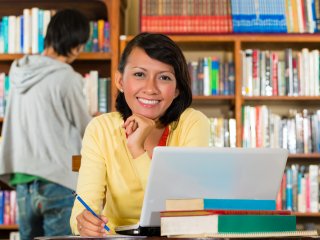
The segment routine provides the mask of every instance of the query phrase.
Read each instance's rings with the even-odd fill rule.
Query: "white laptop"
[[[139,223],[133,226],[116,227],[116,231],[123,234],[142,235],[160,235],[160,211],[165,210],[165,199],[194,198],[227,199],[244,199],[275,200],[280,186],[288,155],[288,150],[277,148],[223,148],[201,147],[156,147],[153,152],[153,156]]]

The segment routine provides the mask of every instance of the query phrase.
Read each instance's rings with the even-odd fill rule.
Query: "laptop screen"
[[[264,148],[247,149],[243,148],[224,148],[202,147],[156,147],[153,152],[153,156],[140,219],[140,226],[145,227],[150,227],[160,226],[160,211],[165,210],[165,199],[194,198],[227,199],[246,199],[275,200],[280,186],[288,155],[288,151],[284,149]]]

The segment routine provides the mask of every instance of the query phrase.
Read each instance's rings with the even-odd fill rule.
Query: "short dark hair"
[[[179,95],[175,98],[163,116],[159,119],[162,124],[166,126],[172,122],[178,120],[183,111],[190,106],[192,102],[191,81],[186,60],[181,50],[175,42],[165,35],[161,34],[144,33],[140,33],[131,40],[126,46],[121,56],[118,71],[123,74],[129,56],[133,49],[137,47],[143,49],[149,57],[172,66],[174,68],[175,76],[177,83],[177,87],[179,91]],[[125,121],[132,113],[126,101],[123,93],[119,91],[116,100],[116,108],[121,114]]]
[[[72,9],[65,9],[57,12],[51,19],[48,25],[47,31],[45,39],[45,48],[49,47],[53,47],[54,51],[59,55],[68,57],[72,49],[86,43],[89,37],[89,33],[90,31],[89,22],[85,15],[76,10]]]

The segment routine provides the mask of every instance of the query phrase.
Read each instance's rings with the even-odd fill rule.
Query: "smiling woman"
[[[155,147],[160,145],[171,146],[208,146],[210,129],[209,128],[209,121],[204,114],[189,107],[192,100],[192,96],[190,88],[190,78],[186,61],[179,47],[167,36],[160,34],[141,33],[129,42],[122,55],[116,77],[116,85],[119,91],[116,102],[117,112],[104,114],[92,120],[88,126],[83,141],[81,167],[79,173],[77,192],[82,196],[86,196],[85,200],[96,213],[101,213],[101,219],[97,218],[82,207],[79,203],[75,202],[70,222],[73,232],[85,236],[102,236],[106,234],[103,227],[106,222],[112,228],[121,225],[128,225],[137,223],[140,216],[143,197],[147,181],[152,154]]]

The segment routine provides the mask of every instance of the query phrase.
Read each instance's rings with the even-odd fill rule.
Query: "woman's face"
[[[147,55],[143,49],[135,47],[127,59],[127,63],[124,69],[124,73],[122,74],[118,72],[116,78],[116,84],[119,90],[124,92],[125,99],[132,112],[132,113],[142,115],[151,119],[156,120],[162,117],[174,99],[178,96],[179,92],[176,81],[174,70],[172,66],[151,58]]]

